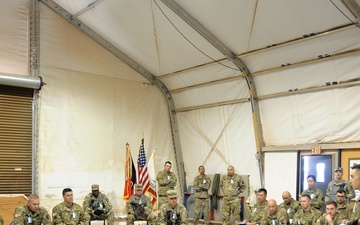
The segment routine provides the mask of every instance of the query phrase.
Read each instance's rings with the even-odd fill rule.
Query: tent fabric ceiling
[[[159,0],[143,1],[122,1],[106,0],[96,1],[54,0],[58,4],[130,57],[164,82],[170,91],[228,78],[239,78],[233,85],[226,82],[211,85],[205,88],[196,88],[196,95],[192,94],[194,89],[173,93],[178,108],[207,104],[212,99],[213,103],[234,100],[243,97],[243,90],[233,94],[220,95],[216,98],[209,98],[207,94],[214,89],[229,90],[230,86],[236,89],[247,88],[241,80],[242,73],[232,62],[224,61],[219,64],[212,62],[226,58],[223,54],[219,51],[170,9]],[[359,38],[360,28],[351,24],[357,19],[341,1],[242,1],[231,0],[227,1],[175,1],[230,49],[246,64],[252,74],[269,69],[278,68],[282,65],[293,64],[309,60],[315,60],[321,55],[332,55],[351,50],[358,50],[360,46]],[[255,84],[260,94],[267,94],[298,88],[303,85],[292,83],[293,87],[265,88],[268,78],[264,79],[255,79]],[[319,67],[332,68],[327,64],[331,64],[334,70],[329,71],[335,79],[341,75],[337,71],[338,60],[333,59],[330,63],[314,62],[315,65],[301,66],[301,70],[315,71]],[[294,79],[293,69],[284,68],[279,74],[284,74],[270,77],[273,85],[282,86],[284,79]],[[269,48],[262,51],[249,54],[244,53],[301,38],[304,40]],[[307,87],[323,85],[327,81],[314,79],[313,82],[307,82]],[[350,26],[346,29],[341,29],[320,36],[315,35],[341,26]],[[352,73],[343,79],[353,79],[356,74]],[[314,34],[314,38],[303,38],[303,36]],[[271,76],[272,72],[266,72],[263,76]]]

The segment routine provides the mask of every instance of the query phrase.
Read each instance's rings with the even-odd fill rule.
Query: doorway
[[[318,188],[322,191],[325,196],[328,183],[332,181],[335,158],[337,158],[337,153],[329,153],[331,154],[315,155],[301,155],[301,161],[300,163],[301,167],[300,172],[301,170],[300,181],[300,194],[304,190],[308,189],[307,176],[310,175],[314,175],[316,178],[316,184]],[[325,201],[320,210],[323,212],[325,211]]]

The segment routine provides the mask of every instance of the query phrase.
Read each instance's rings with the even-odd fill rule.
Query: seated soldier
[[[296,212],[294,216],[293,223],[299,225],[310,225],[315,224],[318,219],[321,215],[321,212],[317,209],[316,208],[311,206],[312,201],[310,196],[306,194],[305,194],[301,196],[300,200],[301,208]]]
[[[267,197],[267,190],[264,188],[260,188],[257,193],[257,203],[253,206],[249,216],[248,217],[244,222],[248,225],[260,224],[261,222],[261,220],[266,209],[268,202],[266,199]]]
[[[274,199],[270,199],[268,202],[267,209],[263,214],[261,221],[261,225],[275,225],[273,224],[280,225],[287,225],[288,223],[288,215],[284,209],[279,207]]]
[[[155,219],[152,215],[152,204],[149,198],[143,194],[143,190],[141,185],[137,184],[135,184],[135,194],[132,195],[126,205],[126,211],[128,215],[127,220],[127,225],[133,225],[135,220],[144,221],[148,221],[150,225],[151,224],[155,223]]]
[[[44,207],[40,206],[40,200],[38,195],[34,194],[30,194],[28,198],[27,203],[23,205],[16,208],[14,214],[14,225],[25,225],[29,224],[36,225],[52,225],[51,218],[48,212]]]
[[[173,225],[188,224],[188,216],[187,211],[185,206],[177,202],[177,192],[174,190],[168,190],[167,193],[167,198],[168,202],[164,204],[160,207],[160,211],[158,223],[160,225]]]
[[[337,203],[333,201],[330,201],[326,202],[326,213],[324,214],[317,220],[316,225],[340,225],[345,219],[345,217],[340,213],[338,213],[337,204]]]
[[[99,191],[99,185],[95,184],[91,186],[92,190],[92,192],[87,195],[84,200],[83,205],[83,210],[85,213],[88,223],[92,220],[107,220],[107,225],[113,225],[114,223],[114,214],[112,209],[112,205],[110,201],[106,195],[100,192]]]

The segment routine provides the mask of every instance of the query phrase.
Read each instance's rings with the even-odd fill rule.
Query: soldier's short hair
[[[313,175],[309,175],[308,174],[307,179],[310,178],[311,178],[315,181],[313,182],[316,182],[316,177]]]
[[[262,188],[258,189],[257,193],[262,192],[266,195],[267,195],[267,190],[265,188]]]
[[[28,201],[35,199],[39,199],[39,196],[36,194],[30,194],[28,197]]]
[[[360,170],[360,164],[352,164],[354,165],[350,168],[353,169]]]
[[[65,193],[70,192],[72,192],[72,189],[70,188],[65,188],[64,190],[63,188],[62,195],[65,195]]]
[[[345,193],[344,189],[343,188],[339,188],[341,189],[338,189],[336,193],[341,193],[339,194],[344,193]]]
[[[168,164],[172,165],[173,164],[169,161],[166,161],[164,165]]]
[[[200,170],[200,168],[204,168],[204,169],[206,168],[202,165],[198,167],[198,170]]]
[[[330,200],[331,201],[328,201],[324,204],[327,205],[334,205],[337,209],[337,202]]]
[[[306,194],[302,194],[304,195],[301,195],[301,197],[305,197],[309,199],[310,201],[311,199],[310,195]]]

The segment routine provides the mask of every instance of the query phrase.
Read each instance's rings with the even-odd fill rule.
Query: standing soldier
[[[82,209],[82,207],[78,204],[73,202],[73,193],[71,189],[69,188],[65,188],[62,192],[63,197],[64,201],[55,206],[52,211],[53,223],[53,225],[62,225],[66,224],[71,225],[87,225],[87,220],[85,214]]]
[[[210,212],[209,203],[209,196],[208,191],[211,185],[211,179],[207,176],[205,174],[205,170],[204,166],[199,166],[198,170],[199,170],[200,175],[195,178],[194,181],[194,188],[195,194],[194,192],[195,199],[194,220],[194,224],[197,225],[198,223],[201,210],[201,207],[203,207],[204,223],[204,224],[209,225],[210,223],[209,216]]]
[[[30,194],[28,197],[27,203],[15,209],[14,216],[14,225],[26,225],[30,224],[35,225],[50,225],[52,224],[50,216],[48,212],[44,207],[40,206],[40,200],[38,195],[34,194]]]
[[[261,225],[287,225],[288,223],[288,215],[284,209],[279,207],[274,199],[270,199],[268,202],[267,209],[264,213],[262,218],[261,221]]]
[[[334,180],[329,183],[326,191],[325,202],[330,201],[336,201],[336,194],[338,190],[344,190],[344,191],[346,194],[346,201],[348,202],[355,197],[355,193],[353,189],[350,184],[346,181],[342,179],[343,175],[343,168],[339,167],[334,170]]]
[[[164,165],[164,170],[159,172],[157,175],[156,179],[158,183],[159,187],[158,193],[159,197],[158,207],[160,208],[162,204],[166,203],[167,201],[167,194],[166,194],[168,190],[174,190],[175,185],[176,187],[177,179],[174,173],[170,171],[172,166],[171,162],[170,161],[166,161]]]
[[[160,211],[158,221],[158,225],[187,225],[188,223],[188,218],[187,211],[185,206],[177,202],[177,192],[174,190],[171,190],[167,191],[167,203],[163,204],[160,208]]]
[[[291,192],[285,191],[282,194],[282,199],[285,201],[279,205],[279,207],[284,209],[287,213],[290,221],[291,220],[292,221],[294,215],[300,207],[299,203],[295,200],[292,197],[290,193]]]
[[[312,205],[314,207],[319,210],[321,210],[320,209],[324,203],[324,197],[323,193],[316,185],[316,177],[313,175],[308,175],[307,179],[309,188],[301,193],[301,195],[309,195],[311,199]]]
[[[87,218],[88,222],[88,223],[92,220],[107,220],[107,224],[109,225],[113,225],[114,223],[114,214],[112,209],[112,205],[110,201],[107,196],[103,193],[99,192],[99,185],[95,184],[91,185],[92,192],[88,194],[85,198],[83,202],[83,209]]]
[[[293,223],[296,225],[314,225],[318,219],[321,215],[321,212],[317,209],[311,206],[312,201],[310,196],[308,195],[302,195],[300,201],[301,205],[301,209],[300,209],[295,213]]]
[[[4,221],[2,215],[0,213],[0,225],[4,225]]]
[[[234,167],[230,164],[227,169],[227,175],[223,176],[223,177],[220,183],[220,186],[222,190],[223,196],[224,201],[222,209],[223,225],[229,224],[230,222],[230,216],[232,212],[233,216],[233,217],[235,221],[239,221],[240,223],[240,200],[239,195],[243,192],[246,187],[246,185],[244,181],[241,177],[240,175],[234,173]]]

